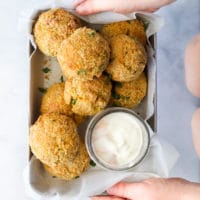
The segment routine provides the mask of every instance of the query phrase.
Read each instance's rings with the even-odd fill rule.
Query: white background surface
[[[191,135],[190,122],[192,113],[200,104],[200,100],[194,98],[186,91],[184,80],[184,69],[183,60],[184,48],[192,36],[200,32],[200,0],[180,0],[172,5],[162,9],[158,13],[166,19],[166,25],[158,36],[158,134],[177,148],[181,156],[171,175],[185,178],[195,181],[200,181],[200,163],[193,149]],[[0,1],[0,97],[0,109],[1,113],[0,118],[0,177],[1,199],[8,200],[18,199],[23,200],[28,199],[25,194],[23,184],[22,175],[22,171],[26,164],[27,158],[27,144],[28,130],[27,124],[28,118],[27,114],[28,106],[28,86],[29,82],[28,67],[28,60],[25,58],[28,56],[27,43],[25,36],[17,32],[17,19],[27,0],[7,0],[5,1]]]

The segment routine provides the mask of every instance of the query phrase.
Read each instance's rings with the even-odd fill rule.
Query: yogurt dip
[[[120,110],[113,112],[109,112],[100,117],[93,125],[91,132],[90,145],[89,152],[94,161],[98,162],[97,164],[103,165],[105,169],[106,168],[114,170],[121,169],[126,169],[131,167],[140,162],[146,153],[149,145],[149,136],[147,128],[143,121],[135,114],[133,114],[133,111],[128,109],[118,108]]]

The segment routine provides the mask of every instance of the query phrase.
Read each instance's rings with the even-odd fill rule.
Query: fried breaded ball
[[[77,154],[79,150],[80,146],[80,140],[75,122],[70,118],[64,115],[52,113],[40,115],[38,119],[35,124],[31,126],[30,131],[30,143],[31,149],[34,155],[40,160],[44,163],[48,165],[53,166],[59,163],[64,164],[69,161],[73,161]]]
[[[62,42],[64,40],[70,36],[77,28],[81,27],[81,23],[79,19],[71,14],[65,10],[61,8],[57,9],[52,9],[42,13],[39,17],[35,24],[33,31],[36,44],[38,45],[38,47],[45,55],[50,56],[56,56]]]
[[[64,114],[70,116],[74,115],[71,109],[71,105],[66,104],[64,98],[64,93],[65,83],[55,83],[49,88],[48,89],[44,96],[43,96],[40,110],[42,114],[47,113],[53,113]]]
[[[103,26],[100,32],[101,32],[102,35],[107,39],[109,39],[120,34],[128,34],[129,28],[129,24],[130,26],[129,22],[125,21],[120,21],[122,22],[116,22],[109,24],[107,24],[103,25]]]
[[[94,30],[89,28],[83,27],[85,28],[80,28],[73,33],[70,37],[63,42],[57,56],[60,65],[63,73],[67,78],[74,78],[82,80],[91,80],[95,77],[100,77],[102,73],[106,68],[109,62],[110,56],[110,50],[108,42],[98,33]]]
[[[53,176],[66,180],[70,180],[75,178],[79,176],[90,167],[89,166],[90,159],[85,146],[83,143],[81,143],[79,152],[74,160],[75,161],[69,162],[69,161],[64,165],[60,165],[52,166],[44,165],[45,170],[50,174]]]
[[[143,22],[137,19],[133,19],[135,20],[126,21],[116,22],[110,24],[106,24],[102,27],[101,32],[104,37],[109,40],[113,37],[122,34],[124,34],[137,39],[143,44],[144,47],[146,44],[146,37],[145,28]]]
[[[71,117],[72,118],[73,118],[77,125],[79,125],[84,122],[87,118],[88,117],[78,115],[73,113],[72,110],[72,106],[65,103],[64,97],[64,93],[65,83],[55,83],[49,88],[48,89],[44,96],[43,96],[40,110],[42,114],[48,113],[52,113],[63,114]]]
[[[147,81],[146,77],[144,73],[142,73],[139,78],[135,80],[130,82],[126,82],[120,83],[121,82],[115,83],[115,85],[113,91],[111,102],[115,104],[114,105],[123,107],[132,108],[137,106],[143,99],[146,95],[147,91]]]
[[[142,43],[143,47],[144,46],[146,45],[147,35],[146,37],[145,27],[142,21],[137,19],[129,21],[130,24],[129,25],[128,37],[129,35],[130,37],[138,39],[138,41]]]
[[[112,80],[120,82],[128,82],[138,78],[143,71],[147,63],[147,55],[145,50],[141,43],[137,41],[137,40],[126,35],[121,34],[121,35],[116,36],[111,39],[111,48],[112,52],[111,59],[112,59],[109,65],[106,70],[112,77]]]
[[[66,81],[65,88],[64,99],[65,97],[65,102],[72,105],[72,111],[77,114],[90,116],[95,114],[104,109],[107,105],[109,101],[111,94],[111,90],[112,86],[108,76],[103,75],[99,78],[94,78],[94,80],[88,81],[81,81],[77,79],[73,79]]]

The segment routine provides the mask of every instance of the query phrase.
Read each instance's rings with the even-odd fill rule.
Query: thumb
[[[141,189],[141,184],[140,182],[136,183],[138,182],[130,183],[124,182],[120,182],[118,183],[107,190],[108,194],[111,195],[117,196],[130,199],[134,199],[137,195],[138,194],[140,189]]]

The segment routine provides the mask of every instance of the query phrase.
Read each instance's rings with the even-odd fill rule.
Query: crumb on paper
[[[49,80],[49,75],[46,75],[43,77],[47,80]]]
[[[45,66],[48,62],[49,61],[45,59],[43,62],[43,63]]]

